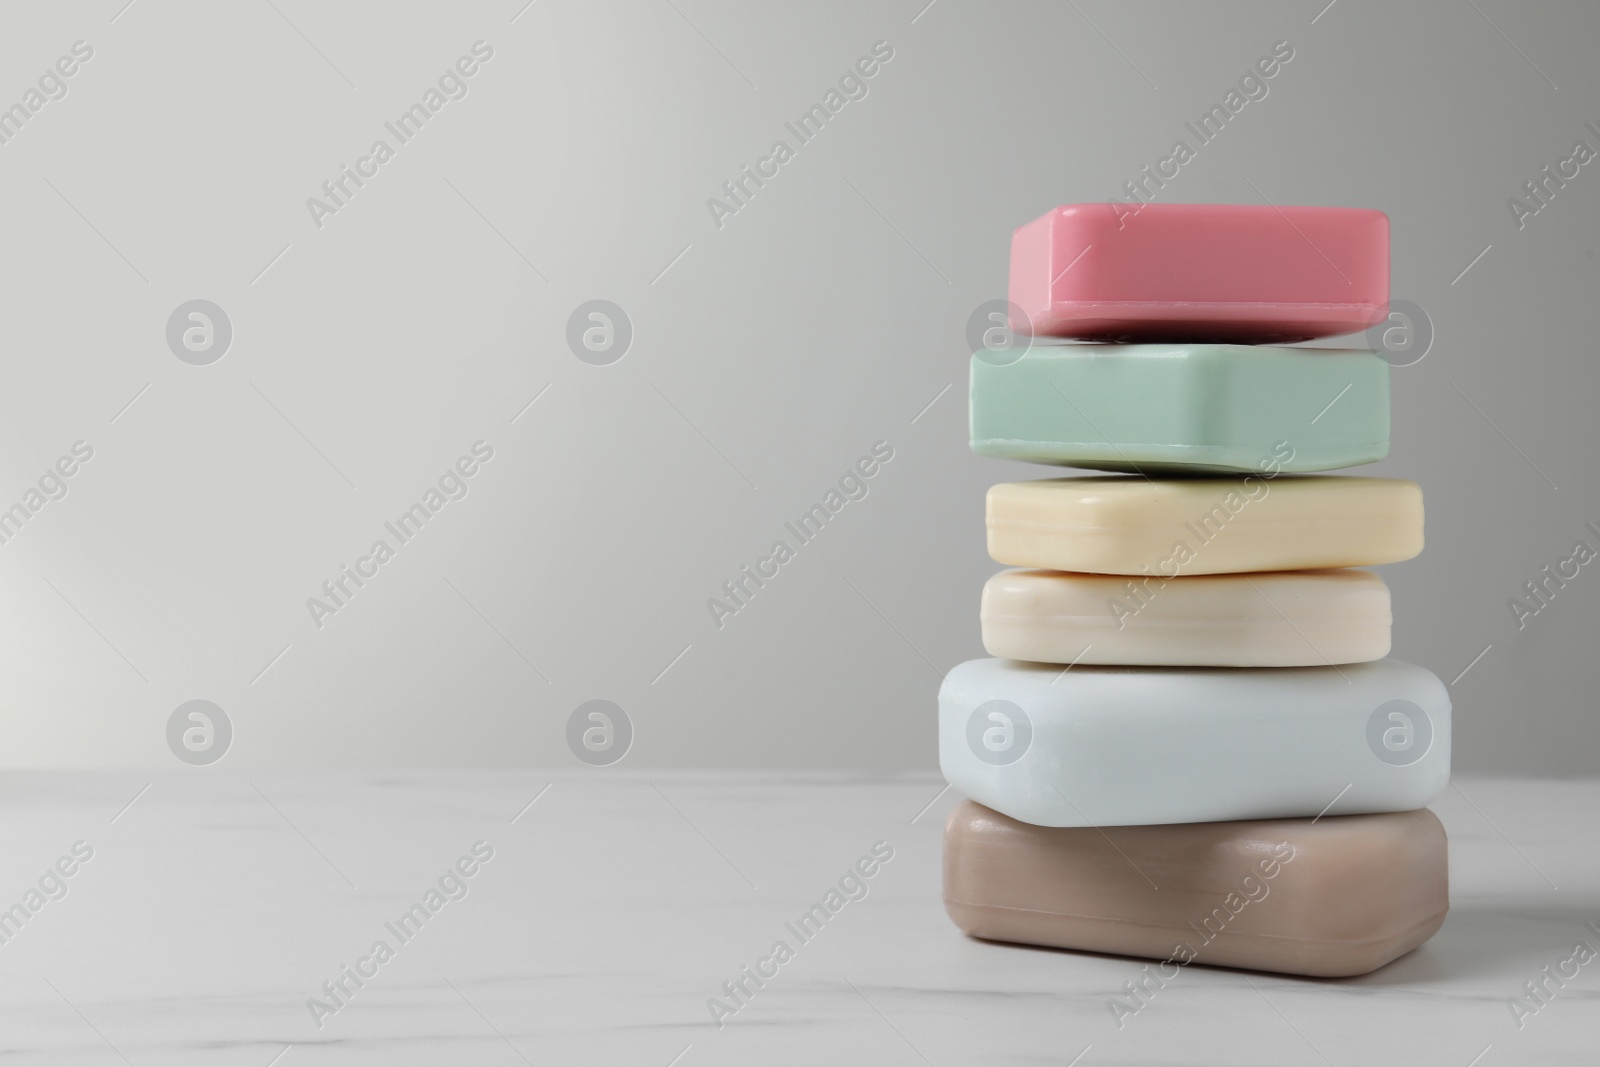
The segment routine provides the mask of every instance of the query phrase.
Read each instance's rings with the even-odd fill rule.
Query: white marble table
[[[60,1065],[595,1064],[652,1067],[751,1064],[1155,1063],[1421,1065],[1600,1063],[1600,960],[1581,968],[1519,1030],[1508,1003],[1583,942],[1599,950],[1600,856],[1600,782],[1461,781],[1435,807],[1450,832],[1454,911],[1441,932],[1424,948],[1367,978],[1326,982],[1188,967],[1118,1029],[1107,1000],[1141,972],[1136,960],[983,944],[956,933],[938,899],[941,819],[956,800],[933,776],[648,773],[611,768],[583,773],[369,772],[240,778],[199,771],[146,776],[119,773],[9,774],[5,777],[0,909],[46,883],[26,921],[0,919],[0,1055],[7,1063]],[[894,855],[807,944],[785,930],[880,840]],[[481,840],[494,850],[421,927],[403,941],[388,928]],[[720,1029],[707,1005],[782,938],[798,948]],[[321,989],[348,965],[372,974],[339,1007]],[[393,956],[361,964],[381,938]],[[71,860],[78,841],[94,850],[87,861]],[[311,996],[336,1009],[313,1018]],[[64,855],[70,878],[47,875]]]

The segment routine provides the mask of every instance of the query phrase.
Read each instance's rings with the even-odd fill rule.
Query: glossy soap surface
[[[1444,684],[1426,669],[1393,659],[1343,666],[1284,668],[1127,668],[1041,664],[982,658],[960,664],[947,674],[939,695],[940,770],[957,791],[1013,818],[1044,826],[1121,826],[1410,810],[1424,806],[1449,784],[1451,705]]]
[[[1390,650],[1391,612],[1389,590],[1379,575],[1363,570],[1328,570],[1183,577],[1168,580],[1033,570],[1008,570],[995,575],[984,585],[980,614],[984,647],[992,656],[1049,663],[1099,665],[1278,667],[1357,663],[1384,658]]]
[[[1037,335],[1120,341],[1161,340],[1275,344],[1356,332],[1385,320],[1389,296],[1389,220],[1382,212],[1357,208],[1151,203],[1141,207],[1097,203],[1060,206],[1014,231],[1010,262],[1010,299],[1025,318],[1012,328]]]
[[[997,562],[1012,566],[1106,574],[1174,576],[1381,565],[1413,558],[1423,548],[1423,506],[1420,488],[1410,481],[1342,476],[1256,476],[1153,481],[1139,476],[1065,478],[994,485],[988,492],[986,510],[989,555]]]
[[[944,847],[944,900],[949,917],[966,933],[987,939],[1145,957],[1161,962],[1150,971],[1162,982],[1177,977],[1182,966],[1199,963],[1322,977],[1367,974],[1422,944],[1442,926],[1448,906],[1447,843],[1441,822],[1429,811],[1275,820],[1094,828],[1048,828],[1025,824],[966,800],[952,811],[946,825]]]
[[[1256,472],[1268,461],[1287,473],[1331,470],[1378,461],[1388,454],[1390,433],[1389,364],[1373,351],[1277,348],[1219,344],[1035,345],[980,353],[972,358],[970,380],[970,442],[978,454],[1044,463],[1129,472]]]

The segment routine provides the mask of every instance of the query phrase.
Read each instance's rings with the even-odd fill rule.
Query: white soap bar
[[[1445,687],[1430,671],[1393,659],[1340,667],[1228,669],[1070,667],[987,659],[966,662],[949,671],[939,696],[941,770],[956,791],[1017,820],[1043,826],[1095,826],[1180,823],[1414,810],[1425,805],[1447,786],[1450,762],[1450,703]]]
[[[1064,664],[1253,667],[1278,667],[1358,663],[1384,658],[1390,650],[1391,611],[1388,587],[1377,574],[1359,570],[1327,570],[1165,578],[1027,570],[1005,570],[989,580],[983,591],[980,614],[984,647],[996,657]]]

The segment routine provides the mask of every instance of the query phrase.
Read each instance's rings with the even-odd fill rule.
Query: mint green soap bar
[[[1075,467],[1124,472],[1310,472],[1350,467],[1383,459],[1389,448],[1389,365],[1377,352],[1216,344],[1036,345],[1023,349],[987,350],[972,357],[970,400],[971,447],[978,454]]]

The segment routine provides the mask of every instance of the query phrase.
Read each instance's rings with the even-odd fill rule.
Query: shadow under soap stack
[[[1390,658],[1390,593],[1380,576],[1360,568],[1408,560],[1423,549],[1422,492],[1410,481],[1320,474],[1383,459],[1389,448],[1389,363],[1377,352],[1285,345],[1369,329],[1388,315],[1389,227],[1383,212],[1346,208],[1148,204],[1132,212],[1094,204],[1060,207],[1015,231],[1010,264],[1010,344],[977,352],[971,362],[971,445],[980,454],[1117,473],[995,485],[986,498],[989,554],[1008,567],[984,587],[980,619],[988,658],[950,671],[938,698],[941,770],[966,800],[952,812],[945,831],[944,902],[964,933],[991,940],[1316,976],[1365,974],[1418,947],[1442,925],[1448,905],[1445,831],[1425,805],[1448,785],[1451,708],[1445,686],[1428,670]]]

